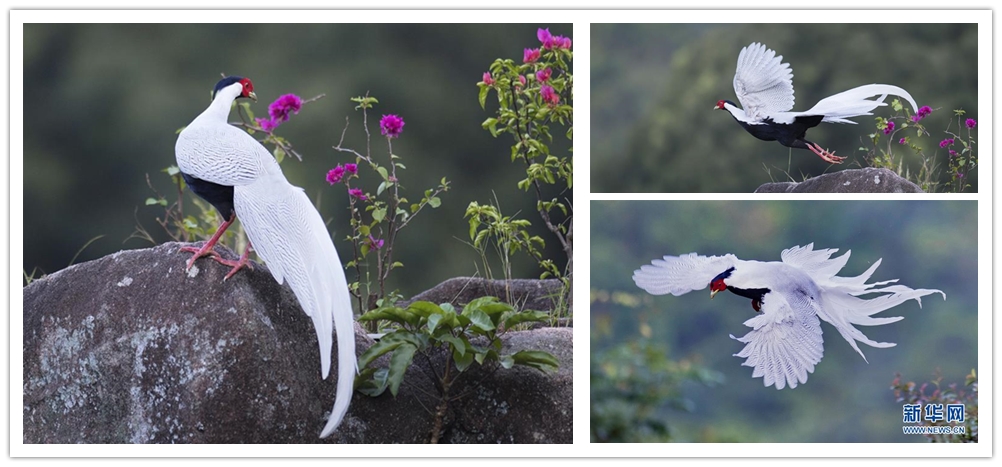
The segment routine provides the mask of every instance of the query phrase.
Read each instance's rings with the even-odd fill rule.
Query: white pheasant
[[[736,71],[733,81],[734,91],[743,108],[739,108],[729,100],[719,100],[713,109],[726,110],[744,128],[756,138],[767,141],[777,141],[784,146],[810,150],[829,163],[840,163],[845,159],[823,149],[818,145],[805,139],[806,131],[822,122],[856,124],[847,118],[872,114],[876,108],[887,105],[884,101],[888,95],[895,95],[903,98],[910,103],[916,114],[920,111],[917,104],[910,94],[900,87],[882,84],[863,85],[831,96],[821,100],[812,108],[803,112],[791,112],[795,101],[792,81],[793,75],[789,63],[782,63],[782,56],[760,43],[752,43],[739,52]],[[875,96],[880,98],[868,99]]]
[[[236,98],[256,99],[250,79],[235,77],[225,77],[215,85],[212,103],[179,134],[175,149],[178,166],[191,189],[216,207],[226,220],[212,238],[201,248],[185,248],[195,253],[188,263],[189,269],[197,257],[210,255],[218,261],[234,266],[228,277],[246,263],[250,245],[239,262],[225,261],[212,251],[213,246],[236,216],[240,219],[253,247],[279,283],[288,282],[304,311],[311,317],[317,333],[320,351],[322,376],[326,379],[330,371],[332,344],[332,323],[336,330],[338,345],[338,379],[334,406],[320,437],[329,436],[341,422],[350,403],[357,366],[352,311],[347,283],[341,263],[322,218],[302,189],[289,183],[270,152],[247,133],[226,123],[232,105]]]
[[[852,325],[876,326],[899,321],[902,317],[876,318],[871,316],[914,298],[921,305],[920,297],[935,293],[946,294],[936,289],[912,289],[903,285],[892,285],[897,279],[866,284],[882,261],[878,260],[861,275],[854,277],[835,276],[847,264],[851,251],[831,259],[837,249],[813,250],[813,243],[803,247],[798,246],[782,251],[781,262],[743,261],[731,254],[707,257],[692,253],[678,257],[666,256],[636,270],[632,278],[639,287],[654,295],[671,294],[677,296],[709,286],[711,298],[723,289],[752,300],[752,308],[759,314],[743,323],[754,329],[741,338],[729,336],[747,345],[736,356],[746,358],[743,365],[754,368],[752,377],[763,377],[765,386],[775,385],[776,389],[793,388],[806,381],[823,356],[823,341],[819,318],[833,325],[847,342],[866,360],[855,341],[879,348],[893,347],[894,343],[874,342]],[[881,294],[871,299],[858,298],[868,294]]]

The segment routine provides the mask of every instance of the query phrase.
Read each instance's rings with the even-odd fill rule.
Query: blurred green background
[[[931,134],[921,144],[930,154],[939,149],[937,161],[945,165],[947,154],[937,146],[952,118],[951,132],[958,128],[952,110],[964,108],[968,117],[977,119],[977,24],[592,24],[591,29],[591,147],[593,192],[750,192],[765,182],[788,180],[787,173],[795,182],[830,171],[867,165],[859,148],[871,146],[867,135],[875,131],[874,117],[891,115],[888,106],[876,110],[874,116],[855,117],[856,125],[823,124],[808,131],[808,138],[849,158],[844,165],[833,167],[805,149],[791,151],[778,143],[758,140],[741,128],[727,112],[711,110],[719,99],[737,102],[732,83],[740,48],[757,41],[776,51],[793,68],[796,103],[793,111],[805,111],[821,99],[860,85],[878,83],[898,85],[908,91],[919,103],[939,110],[923,121]],[[913,172],[919,168],[919,157],[911,156],[905,160]],[[971,191],[977,191],[977,169],[970,175]]]
[[[963,384],[965,375],[977,366],[977,202],[969,201],[591,201],[591,292],[592,410],[610,408],[604,403],[629,389],[623,383],[605,384],[624,367],[621,344],[632,343],[628,353],[636,357],[645,344],[663,349],[679,374],[701,366],[707,379],[723,379],[721,384],[705,386],[686,380],[650,418],[666,423],[674,441],[822,442],[925,442],[925,437],[902,435],[902,407],[889,389],[897,371],[908,381],[931,381],[939,368],[945,381]],[[748,300],[732,294],[721,294],[711,301],[706,289],[679,296],[651,296],[632,282],[633,271],[659,257],[696,252],[705,256],[732,253],[744,260],[779,261],[782,249],[813,242],[816,249],[836,248],[853,253],[840,276],[857,276],[880,258],[884,258],[871,281],[899,279],[901,284],[915,288],[938,288],[947,294],[946,302],[939,295],[923,297],[922,308],[912,300],[876,316],[904,316],[901,322],[859,329],[874,341],[898,343],[884,350],[858,344],[869,361],[868,365],[830,325],[822,322],[825,355],[805,384],[781,390],[763,386],[762,378],[752,378],[752,369],[741,365],[744,359],[732,356],[744,346],[727,335],[742,336],[751,329],[742,324],[754,314]],[[669,382],[652,377],[650,387],[635,392],[662,391]],[[600,421],[606,424],[620,410],[608,410]],[[636,420],[620,420],[627,427]],[[591,429],[597,428],[594,411]],[[595,390],[604,391],[597,401]]]
[[[25,24],[24,270],[51,273],[66,267],[76,252],[95,236],[106,235],[85,249],[75,262],[83,262],[123,249],[147,247],[149,243],[127,239],[138,221],[163,242],[167,238],[153,220],[163,209],[143,204],[151,194],[144,177],[148,174],[159,192],[168,195],[173,192],[169,178],[159,170],[174,164],[175,131],[188,123],[208,106],[210,92],[222,72],[252,78],[259,101],[251,106],[257,115],[266,115],[268,104],[282,94],[294,93],[307,98],[323,93],[326,97],[308,106],[277,130],[304,156],[303,163],[289,157],[281,164],[287,178],[320,204],[343,262],[349,258],[347,196],[342,186],[330,187],[325,181],[326,172],[338,163],[354,161],[349,154],[334,151],[348,116],[352,119],[344,145],[365,152],[361,115],[348,98],[369,93],[381,102],[369,113],[373,155],[386,164],[386,141],[379,135],[378,120],[382,114],[398,114],[407,122],[402,135],[392,146],[408,168],[400,176],[405,195],[414,203],[446,176],[454,189],[442,195],[442,208],[425,210],[401,234],[394,254],[406,267],[394,273],[388,286],[410,296],[453,276],[477,274],[479,257],[468,243],[468,225],[462,216],[469,201],[492,202],[496,196],[504,213],[532,221],[531,232],[547,239],[548,256],[562,264],[567,260],[535,211],[535,199],[515,186],[524,175],[524,167],[510,162],[510,138],[494,138],[479,125],[498,108],[492,94],[486,112],[478,105],[476,84],[496,57],[521,59],[523,48],[538,47],[537,27],[549,27],[552,33],[571,36],[571,25],[443,24],[439,25],[235,24]],[[516,277],[537,277],[540,271],[533,260],[514,256]],[[570,142],[560,136],[553,145],[554,154],[570,149]],[[377,183],[370,179],[365,188],[374,193]],[[189,200],[185,212],[194,212]]]

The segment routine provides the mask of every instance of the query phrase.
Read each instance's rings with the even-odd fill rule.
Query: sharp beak
[[[713,110],[719,110],[720,108],[719,106],[715,106],[714,105]]]
[[[250,92],[249,94],[248,92],[248,97],[252,99],[253,101],[257,102],[257,98],[255,93],[254,92]]]
[[[717,290],[711,290],[710,295],[711,300],[713,299],[715,295],[720,291]]]

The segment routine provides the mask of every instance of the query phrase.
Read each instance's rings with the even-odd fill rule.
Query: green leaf
[[[358,368],[366,368],[370,363],[385,354],[397,348],[406,342],[381,339],[365,351],[358,359]]]
[[[405,265],[401,262],[397,261],[392,263],[390,268],[391,270],[399,267],[403,267]]]
[[[480,330],[485,331],[490,331],[496,328],[491,319],[485,312],[479,309],[473,309],[468,312],[464,309],[462,316],[468,317],[473,325]]]
[[[485,106],[486,98],[488,94],[490,87],[488,86],[484,85],[480,87],[478,98],[480,104],[482,109],[485,110]]]
[[[377,189],[376,196],[379,196],[388,186],[389,182],[385,181],[381,182]]]
[[[160,201],[154,198],[150,197],[145,200],[145,205],[149,206],[150,205],[160,204]]]
[[[416,301],[408,306],[409,311],[419,316],[428,318],[433,315],[443,315],[447,313],[440,307],[432,302],[424,301]]]
[[[427,326],[428,332],[433,333],[438,326],[441,321],[443,320],[444,316],[443,314],[433,314],[428,317]]]
[[[436,197],[432,197],[428,199],[428,204],[433,208],[437,208],[441,205],[441,201],[440,198]]]
[[[273,152],[274,156],[278,163],[281,163],[284,159],[286,154],[284,150],[280,147],[276,146],[276,147]]]
[[[396,397],[399,387],[402,382],[405,373],[412,361],[417,348],[410,344],[403,344],[396,349],[391,357],[388,376],[389,388],[392,395]]]
[[[505,319],[503,325],[505,329],[510,329],[519,324],[527,322],[545,322],[550,318],[550,314],[545,312],[537,311],[525,311],[511,315]]]
[[[172,165],[162,170],[167,174],[172,177],[179,174],[180,173],[180,169],[176,166]]]
[[[384,392],[388,385],[388,370],[385,368],[367,368],[356,377],[355,388],[360,392],[371,397],[377,397]]]
[[[503,368],[508,369],[512,368],[514,366],[515,362],[513,357],[509,355],[505,355],[500,358],[500,363]]]
[[[384,167],[380,166],[376,168],[376,170],[380,175],[383,179],[384,181],[388,181],[389,176],[388,175],[387,169]]]
[[[457,352],[460,357],[464,356],[468,348],[468,344],[461,339],[451,334],[444,334],[438,338],[441,341],[446,342],[452,346],[454,356]]]
[[[374,220],[378,222],[382,222],[384,220],[386,213],[386,208],[378,208],[380,209],[376,209],[372,212],[372,216]]]
[[[453,353],[453,358],[456,364],[457,369],[461,372],[465,371],[474,361],[474,352],[466,352],[462,354],[457,355],[458,349]]]
[[[548,370],[555,370],[559,367],[559,363],[553,355],[543,351],[523,350],[511,355],[515,364],[523,365],[538,369],[544,372]]]

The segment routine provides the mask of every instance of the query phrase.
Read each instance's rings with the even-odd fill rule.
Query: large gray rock
[[[808,179],[802,182],[784,182],[766,183],[756,189],[754,193],[923,193],[918,185],[899,176],[889,169],[868,167],[860,169],[849,169],[828,173]]]
[[[23,412],[24,443],[427,443],[433,419],[424,409],[437,404],[428,360],[416,359],[396,399],[387,393],[375,399],[356,392],[346,418],[334,435],[321,441],[318,436],[334,400],[337,358],[327,381],[321,380],[315,330],[288,287],[278,285],[264,266],[239,273],[225,283],[221,280],[228,268],[203,258],[187,273],[183,266],[189,255],[178,251],[181,244],[169,243],[149,249],[125,251],[68,268],[35,281],[24,288],[24,337]],[[529,348],[551,351],[562,365],[554,375],[524,368],[483,372],[476,367],[453,387],[453,394],[468,394],[451,405],[443,428],[442,442],[571,443],[572,338],[570,329],[546,328],[506,334],[503,342],[506,353]],[[356,324],[357,353],[361,353],[373,343]],[[229,250],[219,249],[224,256],[236,258]],[[430,361],[441,364],[433,354]]]

